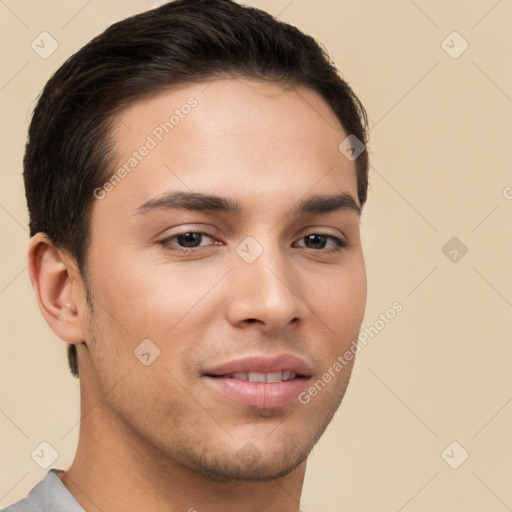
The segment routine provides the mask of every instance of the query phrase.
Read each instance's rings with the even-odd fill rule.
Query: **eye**
[[[335,252],[343,250],[344,248],[348,246],[348,242],[340,238],[330,235],[318,233],[315,233],[304,236],[299,240],[305,242],[305,247],[315,250],[322,250],[325,252]],[[330,247],[326,249],[326,247],[330,241]]]
[[[164,239],[158,242],[167,249],[171,250],[189,252],[195,249],[211,245],[216,245],[215,239],[207,233],[195,231],[187,231],[175,234]],[[349,245],[347,241],[332,235],[317,233],[312,233],[301,238],[297,244],[298,246],[307,248],[316,252],[321,251],[328,253],[341,251]],[[208,243],[208,239],[215,242]],[[303,241],[304,245],[299,244]]]
[[[200,232],[186,231],[188,232],[179,233],[164,239],[159,242],[161,244],[173,250],[183,250],[192,249],[213,244],[202,244],[201,242],[206,238],[213,240],[213,237],[204,232]]]

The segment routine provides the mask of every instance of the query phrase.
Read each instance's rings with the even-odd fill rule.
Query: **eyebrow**
[[[189,192],[183,192],[177,191],[169,193],[150,199],[136,209],[135,214],[144,214],[157,209],[179,209],[199,211],[211,211],[223,213],[231,215],[240,215],[244,210],[238,202],[230,198],[213,195]],[[293,209],[293,213],[298,216],[314,213],[321,213],[339,210],[350,210],[355,211],[359,216],[361,213],[361,209],[351,194],[345,193],[330,195],[314,195],[299,202]]]

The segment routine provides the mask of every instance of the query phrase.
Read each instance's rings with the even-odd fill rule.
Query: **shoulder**
[[[33,501],[28,495],[27,497],[1,510],[0,512],[43,512],[44,510],[38,503]]]
[[[82,507],[76,501],[57,475],[61,470],[52,468],[40,482],[35,485],[26,497],[19,501],[1,510],[0,512],[84,512]]]

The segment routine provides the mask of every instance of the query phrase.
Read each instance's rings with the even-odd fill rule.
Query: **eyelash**
[[[171,247],[170,241],[178,237],[188,234],[199,234],[213,239],[214,237],[207,233],[199,231],[189,231],[191,230],[177,233],[158,242],[168,250],[189,254],[198,250],[206,246],[201,246],[190,248],[185,248],[177,246]],[[336,247],[329,249],[315,249],[304,247],[310,251],[329,254],[341,252],[346,249],[349,245],[347,241],[336,236],[324,233],[318,233],[314,232],[303,236],[298,240],[302,240],[313,235],[318,235],[335,241]],[[218,245],[216,244],[208,244],[211,245]]]

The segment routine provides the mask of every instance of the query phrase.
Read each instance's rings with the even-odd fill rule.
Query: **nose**
[[[234,254],[234,269],[229,275],[230,281],[229,292],[226,301],[225,313],[229,322],[234,326],[239,327],[255,324],[268,334],[277,332],[299,322],[302,318],[302,312],[305,306],[300,295],[300,283],[290,264],[278,248],[271,249],[267,246],[255,261],[249,263],[237,254]]]

